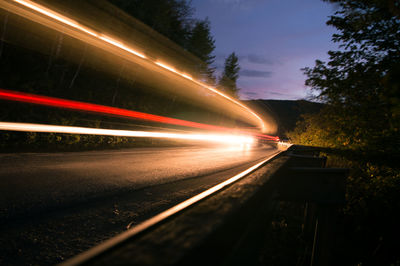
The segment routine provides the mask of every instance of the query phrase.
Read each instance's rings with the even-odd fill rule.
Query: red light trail
[[[12,2],[18,3],[18,4],[45,16],[74,29],[91,37],[104,42],[115,47],[116,47],[129,54],[134,55],[148,62],[150,62],[172,73],[174,73],[181,77],[191,81],[196,84],[233,103],[239,106],[249,114],[257,119],[261,129],[264,131],[267,128],[260,116],[239,101],[204,83],[196,80],[184,73],[178,71],[173,67],[157,61],[153,61],[144,54],[116,39],[112,37],[104,35],[101,33],[95,30],[85,26],[72,19],[61,14],[51,9],[29,0],[12,0]],[[18,14],[21,12],[9,6],[5,2],[3,7],[12,12]],[[46,27],[52,27],[46,23]],[[31,16],[29,19],[34,20]]]
[[[79,111],[83,111],[106,115],[110,115],[132,119],[136,119],[161,123],[186,127],[215,131],[221,131],[230,132],[235,131],[235,129],[194,122],[173,118],[129,110],[101,105],[82,102],[38,95],[14,91],[8,90],[0,89],[0,99],[34,104],[59,108],[69,109]],[[256,134],[244,131],[240,133],[244,133],[256,136],[256,137],[268,140],[278,141],[279,137],[260,134]]]

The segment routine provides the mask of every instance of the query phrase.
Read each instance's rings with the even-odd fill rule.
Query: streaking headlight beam
[[[0,89],[0,99],[29,103],[40,105],[74,110],[91,112],[104,115],[112,115],[126,118],[146,120],[160,123],[201,129],[213,131],[220,131],[231,132],[235,129],[200,123],[162,116],[124,109],[119,108],[88,103],[57,98],[38,95],[8,90]],[[256,134],[240,130],[240,133],[257,136],[258,138],[270,140],[279,140],[279,138],[275,136],[271,136],[263,134]]]
[[[153,138],[176,139],[186,140],[203,141],[231,144],[252,144],[254,141],[253,137],[241,135],[223,134],[197,134],[187,133],[189,134],[163,132],[143,131],[117,130],[111,129],[91,128],[53,125],[9,122],[0,122],[0,130],[7,131],[39,132],[52,133],[84,134],[93,135],[121,136],[128,137],[142,137]]]
[[[82,25],[75,21],[48,8],[36,3],[29,0],[12,0],[15,2],[25,7],[35,11],[41,14],[51,18],[59,22],[72,27],[77,30],[88,34],[93,37],[103,41],[107,43],[124,51],[139,57],[159,66],[168,71],[176,74],[184,78],[192,81],[196,84],[214,93],[239,106],[258,120],[262,131],[266,131],[266,127],[265,123],[260,116],[239,101],[202,82],[195,80],[187,74],[179,72],[175,68],[168,65],[164,63],[157,61],[153,61],[147,57],[143,54],[115,39],[97,32],[94,30]]]

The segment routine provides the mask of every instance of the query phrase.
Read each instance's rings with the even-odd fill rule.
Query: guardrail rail
[[[327,159],[315,156],[319,151],[299,146],[292,146],[286,151],[282,151],[254,166],[241,176],[224,184],[220,184],[210,190],[208,194],[198,195],[106,242],[63,263],[62,265],[113,265],[117,264],[148,265],[257,265],[258,261],[257,253],[263,248],[266,235],[274,212],[279,201],[290,201],[301,202],[307,210],[304,220],[304,233],[309,236],[312,252],[304,263],[314,265],[329,265],[331,239],[334,237],[334,224],[337,208],[344,203],[344,181],[348,170],[323,168]]]

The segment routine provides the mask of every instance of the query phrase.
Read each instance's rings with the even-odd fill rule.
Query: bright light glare
[[[115,46],[119,47],[119,48],[124,50],[130,53],[135,54],[135,55],[140,57],[144,59],[146,56],[138,52],[133,50],[125,45],[109,37],[105,36],[100,36],[99,38],[104,41]]]
[[[159,62],[160,61],[156,61],[155,64],[162,67],[163,68],[170,71],[175,73],[185,78],[193,81],[193,78],[190,76],[184,73],[181,73],[174,68],[170,66],[167,65],[167,64]],[[197,81],[196,83],[198,83]]]
[[[177,70],[172,67],[165,64],[157,61],[157,62],[154,63],[157,64],[157,65],[162,67],[163,68],[168,70],[177,74],[179,74]]]
[[[212,125],[200,123],[156,115],[118,108],[82,102],[62,99],[14,91],[8,90],[0,89],[0,99],[22,102],[67,109],[92,112],[102,114],[117,116],[126,118],[146,120],[167,124],[203,129],[211,131],[219,131],[232,132],[232,128],[228,128]],[[280,137],[261,134],[255,134],[251,132],[240,131],[236,133],[243,133],[246,135],[253,135],[261,139],[278,141]]]
[[[231,144],[251,144],[255,141],[251,136],[222,134],[192,134],[172,133],[164,132],[142,131],[118,130],[93,128],[79,127],[52,125],[40,124],[5,122],[0,122],[0,130],[9,131],[39,132],[56,133],[82,134],[97,135],[119,136],[130,137],[138,137],[159,138],[204,141]]]
[[[50,17],[58,21],[68,25],[72,27],[87,33],[88,34],[92,36],[98,37],[98,34],[83,26],[73,20],[72,20],[61,15],[56,13],[49,9],[39,5],[30,1],[22,0],[13,0],[16,2],[27,7],[36,11],[42,14]]]
[[[44,96],[21,92],[0,89],[0,99],[12,101],[31,103],[41,105],[74,110],[91,112],[122,117],[127,118],[138,119],[157,122],[160,123],[195,128],[199,128],[214,131],[219,131],[232,132],[232,128],[228,128],[206,124],[199,123],[185,120],[162,116],[144,113],[130,110],[107,106],[89,103],[68,100]],[[250,134],[262,139],[275,140],[280,138],[277,137],[260,134],[255,134],[250,132],[240,131],[236,133],[244,132],[246,136]]]
[[[187,79],[192,80],[194,79],[190,76],[186,74],[182,73],[181,72],[181,76],[182,76]]]
[[[76,29],[84,32],[105,42],[121,49],[131,54],[133,54],[144,59],[148,59],[144,54],[140,53],[118,41],[112,38],[98,33],[93,30],[81,25],[73,20],[66,17],[36,3],[32,2],[28,0],[12,0],[24,6],[34,10],[42,14],[52,18],[60,22],[70,26]],[[257,119],[263,132],[266,130],[266,126],[264,122],[261,117],[254,112],[249,108],[235,99],[221,92],[214,88],[210,87],[206,84],[195,80],[191,77],[186,74],[178,72],[176,69],[163,63],[151,61],[149,61],[157,65],[186,79],[190,80],[204,88],[209,90],[218,95],[239,106],[245,110]]]
[[[84,32],[92,36],[100,39],[110,44],[128,52],[144,59],[147,57],[141,53],[134,50],[128,47],[122,43],[112,38],[98,33],[86,27],[81,25],[77,22],[62,15],[31,1],[27,0],[13,0],[16,2],[24,6],[34,10],[42,14],[50,17],[56,20],[72,27],[76,29]]]
[[[259,120],[262,130],[263,131],[267,130],[266,129],[266,127],[264,121],[255,113],[249,108],[238,101],[219,91],[214,88],[210,87],[206,87],[204,84],[200,84],[205,87],[209,90],[231,101],[245,109],[247,111]]]
[[[123,117],[157,122],[162,123],[202,129],[216,131],[232,131],[232,129],[223,127],[189,121],[156,115],[140,112],[124,109],[88,103],[57,98],[25,93],[0,89],[0,99],[30,103],[47,106],[83,111],[94,112],[100,114],[104,114]]]

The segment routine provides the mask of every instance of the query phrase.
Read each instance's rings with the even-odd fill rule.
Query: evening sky
[[[333,15],[335,7],[331,4],[318,0],[192,0],[192,4],[195,8],[195,17],[201,19],[208,17],[211,23],[211,30],[216,42],[215,56],[216,56],[215,64],[220,74],[223,68],[224,59],[233,51],[238,55],[241,68],[238,84],[241,89],[240,93],[241,99],[301,99],[306,97],[309,91],[304,85],[305,77],[300,69],[307,66],[312,67],[316,59],[328,60],[327,50],[337,50],[337,44],[334,44],[331,40],[334,29],[326,24],[329,15]]]

